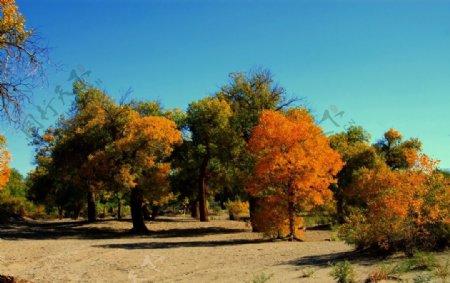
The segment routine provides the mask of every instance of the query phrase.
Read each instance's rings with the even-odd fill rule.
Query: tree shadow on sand
[[[302,257],[298,259],[292,260],[284,263],[297,266],[312,266],[321,268],[330,266],[330,264],[334,264],[338,262],[344,261],[348,261],[351,263],[356,263],[360,265],[367,266],[373,265],[381,259],[366,252],[354,251],[348,252],[341,252],[326,254],[307,256]]]
[[[207,241],[190,241],[168,242],[157,242],[135,243],[111,244],[99,245],[92,246],[94,247],[102,248],[121,249],[127,249],[131,250],[138,249],[167,249],[171,248],[194,247],[211,247],[228,246],[241,245],[252,244],[269,243],[273,241],[262,239],[237,239],[235,240]]]
[[[0,238],[7,240],[34,239],[56,239],[65,238],[94,239],[117,238],[126,235],[125,231],[114,229],[94,227],[84,227],[85,225],[92,224],[85,221],[45,222],[20,221],[22,222],[12,223],[4,225],[0,225]],[[95,223],[102,223],[101,221]]]
[[[164,238],[187,237],[199,237],[208,235],[227,234],[239,233],[249,231],[244,229],[235,229],[219,227],[187,228],[181,228],[153,231],[150,224],[150,231],[148,234],[140,235],[131,234],[129,229],[113,229],[105,227],[93,227],[89,224],[101,224],[112,220],[106,220],[93,223],[89,223],[85,221],[44,222],[32,221],[23,221],[0,226],[0,238],[9,240],[32,239],[105,239],[130,238]],[[122,220],[125,222],[129,222],[129,220]]]

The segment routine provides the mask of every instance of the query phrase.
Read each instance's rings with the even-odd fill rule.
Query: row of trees
[[[134,101],[118,104],[103,92],[81,81],[75,82],[73,90],[75,99],[68,115],[43,132],[33,128],[33,145],[36,151],[36,168],[28,176],[28,199],[57,208],[61,217],[65,214],[76,217],[87,207],[88,220],[95,221],[97,200],[116,200],[119,212],[124,199],[129,201],[133,223],[133,231],[138,233],[147,232],[144,217],[150,208],[155,216],[159,207],[170,201],[189,201],[192,215],[208,222],[208,201],[248,200],[253,230],[292,240],[301,240],[302,216],[319,211],[332,217],[341,224],[341,237],[361,248],[380,248],[385,250],[408,249],[427,244],[428,248],[447,245],[450,233],[450,184],[448,176],[437,170],[437,163],[423,154],[421,141],[415,139],[403,140],[402,135],[392,128],[376,144],[370,144],[370,135],[361,127],[351,127],[345,132],[326,137],[306,108],[293,107],[294,99],[287,99],[283,88],[275,85],[268,70],[248,74],[240,73],[231,74],[229,83],[213,95],[190,104],[185,112],[179,109],[164,110],[159,103]],[[7,179],[8,152],[3,150],[1,177]]]
[[[170,200],[176,194],[181,198],[189,198],[194,217],[208,222],[208,200],[215,195],[222,200],[248,197],[244,182],[251,170],[253,162],[247,147],[253,128],[257,123],[260,115],[265,109],[282,110],[294,100],[287,101],[284,96],[284,89],[275,86],[269,72],[261,71],[247,76],[243,74],[232,74],[230,84],[222,88],[216,95],[191,103],[185,113],[178,109],[164,110],[159,103],[132,101],[126,104],[117,104],[103,92],[79,81],[74,84],[75,101],[68,117],[62,117],[57,124],[43,132],[33,129],[33,145],[36,149],[37,168],[28,176],[31,181],[30,196],[34,201],[57,206],[62,216],[64,210],[70,210],[72,215],[77,216],[87,202],[88,220],[95,221],[95,197],[110,197],[130,199],[134,231],[146,232],[142,216],[148,205],[155,208]]]

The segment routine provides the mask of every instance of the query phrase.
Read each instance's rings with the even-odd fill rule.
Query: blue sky
[[[71,91],[69,76],[72,69],[80,73],[84,70],[92,71],[88,79],[118,99],[128,88],[133,90],[132,97],[137,99],[160,100],[165,107],[186,107],[188,103],[213,93],[228,80],[228,73],[262,67],[270,69],[278,83],[285,87],[291,96],[304,97],[319,121],[325,110],[334,115],[344,110],[344,115],[335,117],[338,127],[329,120],[322,122],[326,131],[340,131],[348,124],[355,123],[361,125],[371,133],[374,141],[391,127],[398,129],[406,138],[417,137],[423,141],[425,153],[441,160],[442,168],[450,168],[450,51],[450,1],[208,1],[204,0],[132,1],[44,1],[17,1],[29,25],[37,28],[41,37],[50,48],[50,60],[62,68],[48,70],[48,86],[36,91],[33,106],[28,107],[28,112],[37,115],[35,105],[51,105],[60,114],[67,108],[56,97],[54,89],[58,85],[66,91]],[[32,168],[32,152],[23,133],[3,122],[1,131],[6,135],[13,158],[12,165],[24,173]],[[43,124],[51,123],[52,111],[47,119],[40,119]],[[66,105],[71,97],[67,96]]]

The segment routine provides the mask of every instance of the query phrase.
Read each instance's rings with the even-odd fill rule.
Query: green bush
[[[273,276],[273,274],[270,274],[268,275],[264,273],[261,273],[254,276],[251,281],[247,281],[247,282],[252,283],[264,283],[270,280]]]
[[[28,203],[21,198],[13,196],[6,196],[2,195],[4,196],[0,196],[0,220],[4,221],[12,217],[22,217],[25,215],[27,208]]]
[[[338,283],[354,283],[355,281],[355,275],[354,270],[350,262],[346,261],[342,262],[340,262],[332,266],[332,270],[330,274],[333,278],[337,280]]]
[[[433,273],[436,277],[440,278],[441,282],[444,283],[449,282],[448,278],[450,277],[450,259],[447,259],[446,263],[444,264],[437,264]]]

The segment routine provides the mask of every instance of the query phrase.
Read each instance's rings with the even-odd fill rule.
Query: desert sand
[[[131,227],[130,220],[108,220],[93,224],[66,220],[58,221],[27,221],[17,224],[0,227],[0,274],[7,275],[36,282],[238,282],[250,282],[263,274],[272,277],[267,282],[335,282],[329,274],[330,270],[329,263],[354,258],[353,248],[340,241],[330,241],[330,231],[306,231],[306,242],[271,241],[264,238],[262,234],[252,233],[246,223],[237,221],[218,220],[202,223],[187,217],[162,217],[158,220],[147,225],[152,232],[148,235],[142,236],[129,235],[128,231]],[[372,262],[359,259],[355,265],[360,281],[366,277]],[[303,274],[314,269],[312,277],[302,278]]]

